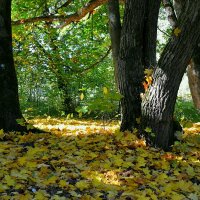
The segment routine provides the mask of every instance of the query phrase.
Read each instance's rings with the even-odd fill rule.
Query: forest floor
[[[18,133],[5,133],[0,129],[0,200],[63,200],[67,199],[82,200],[113,200],[117,199],[126,200],[136,199],[141,200],[164,200],[168,199],[179,200],[189,199],[196,200],[200,199],[200,123],[193,124],[193,127],[185,129],[185,133],[173,147],[172,152],[165,152],[161,150],[146,146],[145,141],[136,137],[136,135],[129,132],[122,133],[117,130],[119,126],[117,122],[106,125],[99,121],[67,120],[47,117],[46,119],[36,119],[29,121],[37,127],[50,132],[51,133],[33,134],[31,132],[22,136]]]

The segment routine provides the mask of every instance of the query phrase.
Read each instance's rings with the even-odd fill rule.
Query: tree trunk
[[[69,85],[65,83],[65,81],[60,79],[59,81],[58,79],[58,88],[62,91],[63,95],[63,107],[65,114],[75,113],[75,110],[76,106],[75,106],[71,95],[69,91]]]
[[[118,78],[118,84],[119,90],[123,97],[121,100],[121,128],[120,126],[121,131],[129,130],[133,130],[134,127],[136,127],[136,118],[140,116],[140,105],[141,103],[140,94],[143,90],[142,88],[143,74],[144,68],[142,58],[143,60],[143,42],[144,44],[143,35],[144,24],[145,14],[145,8],[146,4],[145,1],[135,0],[127,0],[125,6],[125,11],[122,29],[121,35],[120,48],[118,62],[118,67],[117,72]]]
[[[11,0],[0,0],[0,129],[4,129],[6,131],[18,130],[22,130],[23,128],[19,125],[17,124],[16,119],[21,118],[22,118],[22,115],[20,109],[18,95],[18,85],[16,75],[13,58],[12,46],[12,42],[11,19]]]
[[[154,67],[156,63],[156,47],[157,27],[158,13],[160,5],[160,1],[148,0],[140,1],[142,0],[127,0],[125,6],[125,11],[122,29],[121,33],[120,50],[119,52],[117,74],[118,76],[118,84],[119,90],[123,97],[121,101],[121,131],[130,130],[138,127],[137,120],[141,115],[141,100],[140,95],[144,90],[142,83],[144,79],[144,69],[147,68]]]
[[[147,141],[152,142],[157,146],[167,150],[171,144],[173,144],[174,137],[173,126],[173,115],[175,103],[179,86],[185,71],[193,52],[196,45],[199,40],[200,36],[200,32],[196,31],[200,29],[200,4],[198,0],[188,0],[189,5],[185,11],[185,12],[181,14],[180,19],[177,25],[178,29],[180,33],[173,34],[172,38],[166,46],[163,52],[159,61],[156,69],[153,75],[153,83],[145,94],[142,105],[142,118],[143,126],[151,128],[153,134],[146,133]],[[155,137],[152,135],[155,134]]]
[[[188,67],[187,71],[189,86],[191,94],[195,108],[200,109],[200,47],[197,45],[194,51],[192,59]],[[185,4],[186,6],[186,1],[184,0],[174,0],[174,4],[175,10],[176,12],[178,17],[184,10]]]
[[[144,64],[145,68],[150,68],[154,69],[156,65],[156,55],[157,37],[157,30],[158,18],[161,1],[162,0],[146,0],[147,4],[146,9],[145,24],[143,32],[144,42]]]
[[[189,66],[188,67],[187,72],[189,84],[190,89],[193,101],[195,108],[199,109],[200,111],[200,48],[198,47],[197,47],[194,52],[193,57],[191,61]]]
[[[115,79],[116,85],[118,85],[117,80],[117,70],[118,60],[118,56],[120,45],[121,26],[120,18],[119,5],[119,0],[109,0],[108,3],[108,9],[109,27],[111,41],[112,53],[113,62],[114,66]]]

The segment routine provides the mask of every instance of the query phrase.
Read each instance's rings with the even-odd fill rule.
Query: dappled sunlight
[[[59,131],[59,134],[66,135],[64,134],[69,135],[88,134],[92,134],[101,132],[104,133],[114,132],[118,127],[119,129],[119,122],[115,121],[105,124],[105,122],[104,121],[84,120],[70,120],[62,119],[58,120],[57,118],[52,118],[48,117],[50,118],[40,118],[28,121],[31,123],[36,127],[43,130],[50,131],[55,133]]]
[[[196,134],[200,134],[200,122],[196,123],[192,124],[193,125],[189,128],[185,128],[184,130],[187,135],[189,134],[193,134],[191,135]]]
[[[101,121],[52,119],[47,120],[43,119],[35,119],[30,121],[36,126],[51,131],[47,133],[36,134],[30,133],[23,135],[16,133],[1,133],[0,151],[1,155],[0,160],[0,176],[1,180],[0,187],[0,199],[4,200],[11,199],[35,199],[39,200],[58,199],[104,200],[121,199],[181,199],[197,199],[200,194],[199,184],[200,179],[199,144],[200,139],[199,134],[190,132],[190,135],[186,132],[181,141],[175,144],[172,152],[165,152],[159,149],[147,146],[144,140],[137,137],[137,130],[133,133],[127,132],[121,133],[117,128],[117,121],[103,128]]]

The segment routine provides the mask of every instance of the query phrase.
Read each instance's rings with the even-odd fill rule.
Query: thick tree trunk
[[[160,1],[148,0],[140,1],[142,0],[127,0],[125,6],[125,11],[122,29],[121,33],[120,48],[118,60],[118,66],[117,70],[118,80],[118,84],[119,90],[123,97],[121,101],[121,131],[130,130],[138,127],[137,120],[141,115],[141,101],[140,94],[144,91],[142,83],[144,79],[144,69],[147,68],[154,67],[156,63],[156,47],[157,27],[158,13],[160,5]]]
[[[181,14],[179,22],[177,27],[180,32],[173,35],[162,54],[157,67],[153,75],[153,83],[145,94],[142,106],[142,121],[144,126],[152,129],[152,133],[156,133],[154,138],[152,134],[146,133],[147,140],[152,142],[157,146],[167,150],[172,143],[174,138],[173,125],[173,115],[176,98],[180,83],[183,75],[185,71],[193,52],[196,45],[200,37],[200,33],[196,30],[200,30],[200,4],[198,0],[188,0],[189,5],[185,11],[185,12]]]
[[[0,0],[0,129],[4,129],[6,131],[18,130],[22,130],[23,128],[19,125],[17,124],[16,119],[21,118],[22,118],[22,115],[20,109],[18,97],[18,87],[15,69],[13,59],[12,46],[12,42],[11,19],[11,0]]]
[[[117,72],[118,56],[120,45],[121,26],[120,19],[119,4],[119,0],[109,0],[108,3],[108,10],[109,26],[110,36],[111,40],[112,54],[113,61],[116,85],[118,85],[117,82]]]
[[[192,59],[188,67],[187,71],[189,86],[191,94],[195,108],[200,109],[200,47],[197,45],[194,51]],[[184,12],[184,9],[186,6],[187,1],[185,0],[174,0],[174,6],[178,17],[180,16],[181,12]]]
[[[158,18],[161,1],[162,0],[146,0],[147,4],[146,8],[145,23],[144,29],[143,32],[144,42],[143,46],[144,50],[144,64],[145,68],[152,68],[154,69],[156,65],[156,54],[157,36],[157,30]]]
[[[145,1],[135,0],[127,0],[125,6],[125,11],[122,29],[121,35],[120,48],[118,62],[118,67],[117,71],[118,79],[118,84],[119,90],[123,97],[121,101],[121,128],[120,126],[121,131],[129,130],[133,130],[134,127],[136,127],[136,118],[140,116],[140,106],[141,102],[140,93],[143,91],[142,86],[144,66],[143,65],[143,42],[144,44],[143,35],[144,25],[146,4]]]

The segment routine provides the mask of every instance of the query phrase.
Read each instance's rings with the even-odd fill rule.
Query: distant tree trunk
[[[156,48],[157,26],[158,14],[160,6],[160,1],[148,0],[149,1],[133,0],[127,0],[125,4],[125,10],[124,17],[121,34],[120,47],[117,72],[118,78],[118,85],[120,92],[123,96],[121,103],[121,131],[130,130],[138,127],[137,120],[141,115],[141,101],[140,94],[144,91],[142,83],[144,79],[144,69],[147,68],[154,67],[156,63]]]
[[[22,115],[20,109],[18,95],[18,86],[15,69],[13,60],[12,43],[11,19],[11,0],[0,0],[0,129],[4,129],[5,131],[9,131],[22,130],[23,128],[19,125],[17,124],[16,119],[21,118],[22,118]]]
[[[198,47],[197,47],[194,52],[193,57],[191,61],[189,66],[188,67],[187,72],[189,84],[190,89],[193,101],[195,108],[199,109],[200,111],[200,48]]]
[[[63,95],[63,107],[65,114],[75,113],[75,110],[76,106],[75,106],[71,95],[69,91],[69,86],[67,83],[66,85],[64,80],[58,80],[58,88],[62,91]]]
[[[143,126],[148,127],[152,129],[152,133],[155,133],[155,139],[152,134],[147,133],[145,136],[157,146],[167,150],[171,144],[173,144],[174,137],[173,126],[173,115],[175,103],[179,86],[185,71],[196,45],[199,40],[200,36],[200,32],[195,30],[200,30],[200,4],[199,0],[188,0],[189,5],[181,15],[177,26],[180,33],[173,34],[173,35],[170,41],[163,52],[153,75],[153,82],[149,89],[145,94],[142,105],[142,120]]]
[[[116,84],[117,86],[117,73],[118,57],[120,45],[121,26],[120,18],[119,5],[119,0],[109,0],[108,3],[108,10],[109,26],[111,42],[112,50],[112,55],[114,67],[115,78]]]

